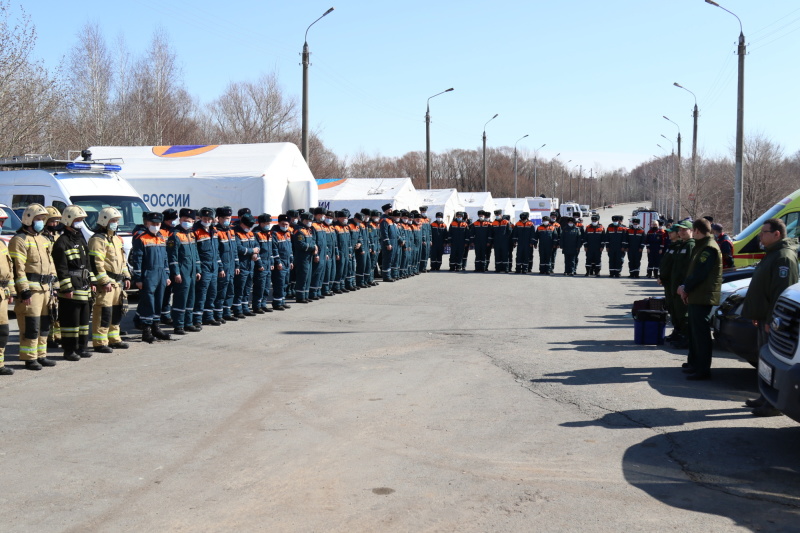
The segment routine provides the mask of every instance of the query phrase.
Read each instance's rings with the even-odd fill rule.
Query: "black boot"
[[[148,343],[152,343],[156,340],[152,332],[152,326],[148,324],[142,324],[142,341]]]
[[[160,328],[158,324],[153,324],[151,330],[152,328],[152,335],[156,338],[160,340],[170,340],[171,338],[170,334],[163,332]]]
[[[72,350],[65,350],[64,354],[63,356],[64,360],[73,361],[80,361],[81,357],[78,355]]]

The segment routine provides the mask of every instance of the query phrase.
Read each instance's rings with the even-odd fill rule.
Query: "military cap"
[[[286,214],[280,214],[278,217],[278,222],[289,222],[289,216]]]
[[[401,215],[401,211],[397,210],[393,210],[391,213],[391,216],[396,217],[400,217]]]
[[[674,224],[670,226],[665,230],[669,233],[670,232],[677,232],[679,228],[677,224]]]
[[[377,210],[371,210],[369,214],[374,217],[375,216],[380,216],[381,214],[381,212]]]
[[[438,212],[434,215],[437,217],[441,217],[440,218],[444,216],[443,212]]]
[[[299,215],[303,215],[301,214],[306,213],[306,210],[302,208],[296,210],[298,214]]]
[[[555,216],[557,217],[559,215],[557,211],[552,211],[550,214],[550,216]]]
[[[424,205],[419,207],[419,212],[422,213],[426,213],[428,209],[428,206]]]
[[[350,218],[350,213],[349,209],[345,208],[341,210],[343,211],[345,217]]]
[[[720,224],[714,223],[710,225],[712,226],[711,227],[712,231],[717,231],[721,232],[723,231],[723,227]]]
[[[498,216],[502,215],[503,213],[502,209],[498,209],[494,211],[494,213],[497,217]]]
[[[524,211],[520,213],[520,217],[521,219],[525,219],[529,218],[529,213]]]
[[[263,214],[258,215],[257,220],[260,223],[264,223],[271,222],[272,217],[270,216],[272,215],[265,213],[261,213]]]
[[[368,216],[370,216],[371,210],[368,208],[362,208],[360,211],[361,214]]]
[[[356,212],[358,213],[355,213],[353,218],[357,220],[362,221],[364,216],[361,212]]]
[[[637,217],[635,217],[631,219],[632,224],[633,223],[640,223],[641,221],[641,219]]]
[[[612,221],[622,221],[623,217],[624,216],[619,215],[615,215],[613,216],[612,217]]]
[[[503,215],[503,219],[506,220],[510,220],[510,215]]]
[[[592,215],[591,218],[592,221],[599,221],[600,218],[599,215]]]
[[[240,208],[237,213],[237,216],[241,218],[244,214],[251,214],[251,212],[250,208],[244,207],[242,208]]]
[[[692,229],[692,224],[689,220],[685,220],[678,223],[674,225],[681,229]]]
[[[240,220],[241,225],[246,226],[252,226],[255,224],[256,220],[251,213],[243,213],[245,214],[241,215]]]
[[[229,206],[223,206],[221,207],[217,207],[216,212],[216,216],[219,217],[227,217],[232,215],[232,208]]]
[[[325,208],[321,207],[316,207],[315,209],[314,207],[313,214],[316,215],[324,215],[326,211]]]
[[[330,210],[327,210],[325,213],[326,216],[329,217],[334,217],[334,211]]]
[[[381,209],[382,209],[383,212],[386,212],[387,210],[391,210],[393,206],[391,205],[393,204],[384,204]]]
[[[154,222],[161,223],[164,219],[164,214],[157,212],[148,212],[143,214],[143,220],[146,222]]]
[[[305,212],[304,212],[300,214],[300,220],[307,221],[313,220],[313,214]]]
[[[196,214],[200,217],[212,217],[214,216],[214,212],[212,208],[208,207],[202,207]]]
[[[179,214],[180,217],[185,217],[196,218],[197,214],[195,210],[190,208],[181,208]]]
[[[171,208],[168,208],[162,212],[163,217],[162,219],[166,221],[169,221],[177,219],[179,217],[178,213],[175,209]]]
[[[295,218],[299,216],[299,215],[298,211],[294,210],[287,210],[286,215],[290,218]]]
[[[420,214],[418,211],[414,210],[412,210],[410,214],[413,218],[420,218]]]
[[[346,218],[347,216],[344,211],[340,211],[339,210],[335,211],[335,217],[338,218]]]

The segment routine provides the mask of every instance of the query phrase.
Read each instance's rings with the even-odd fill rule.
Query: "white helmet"
[[[29,204],[23,213],[21,219],[22,223],[26,226],[32,226],[35,217],[42,215],[47,215],[49,214],[45,207],[37,203]]]
[[[86,218],[87,214],[81,206],[75,205],[70,205],[63,210],[62,217],[62,221],[65,226],[71,226],[75,219],[80,218]]]
[[[112,219],[118,218],[122,218],[121,214],[116,208],[112,207],[104,207],[100,212],[97,219],[97,224],[104,227],[107,227]]]

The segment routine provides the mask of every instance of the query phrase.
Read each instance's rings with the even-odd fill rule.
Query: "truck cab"
[[[786,289],[779,298],[773,311],[773,320],[770,326],[769,342],[760,349],[758,364],[759,386],[761,394],[775,407],[794,420],[800,423],[800,347],[798,341],[800,333],[800,282]]]
[[[130,251],[132,231],[135,225],[141,222],[143,212],[148,210],[144,202],[131,185],[117,175],[121,166],[108,162],[57,160],[49,156],[30,155],[19,157],[0,159],[0,203],[10,206],[10,210],[18,216],[33,202],[46,206],[51,205],[62,211],[69,205],[80,205],[88,214],[83,231],[87,242],[93,233],[99,213],[104,207],[114,206],[123,216],[119,224],[118,235],[122,238],[126,255]]]

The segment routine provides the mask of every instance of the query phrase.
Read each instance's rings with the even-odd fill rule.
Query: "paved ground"
[[[683,380],[681,352],[633,345],[630,301],[660,292],[652,281],[438,272],[254,318],[151,346],[133,341],[131,349],[74,363],[58,360],[58,367],[37,372],[21,370],[0,382],[0,522],[4,531],[677,531],[797,531],[800,489],[798,450],[800,426],[785,418],[754,419],[741,403],[755,392],[756,375],[751,366],[726,353],[714,360],[714,381],[693,383]]]

